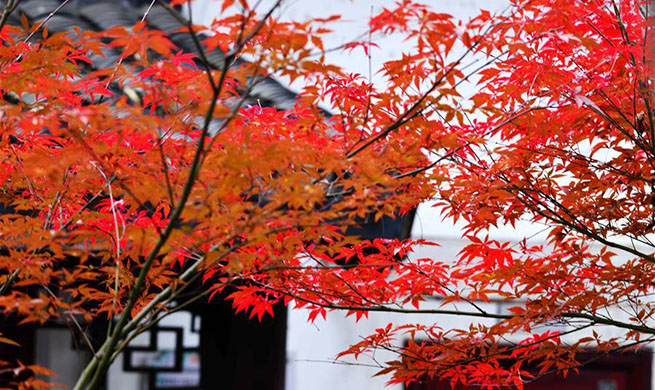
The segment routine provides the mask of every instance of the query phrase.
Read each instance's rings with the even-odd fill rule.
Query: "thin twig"
[[[111,182],[102,170],[101,168],[94,164],[96,168],[105,181],[108,189],[110,204],[110,209],[112,213],[114,225],[115,243],[116,248],[114,293],[112,304],[112,312],[113,314],[117,304],[120,284],[120,275],[121,253],[121,236],[119,232],[118,220],[115,200],[114,199]],[[108,336],[111,332],[111,320],[108,327]]]
[[[43,20],[40,23],[24,40],[24,43],[28,41],[58,12],[71,1],[69,0],[65,0],[57,7]]]

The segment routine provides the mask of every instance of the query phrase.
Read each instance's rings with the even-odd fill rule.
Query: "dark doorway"
[[[524,390],[651,390],[652,351],[646,350],[636,353],[629,353],[604,356],[597,353],[587,353],[580,357],[580,361],[592,361],[580,369],[579,373],[569,373],[566,378],[556,374],[546,375],[524,385]],[[407,387],[407,390],[451,390],[449,382],[436,380],[419,383],[414,383]],[[480,386],[464,386],[458,385],[454,390],[479,390]]]

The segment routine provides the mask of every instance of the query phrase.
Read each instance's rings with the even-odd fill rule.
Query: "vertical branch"
[[[172,185],[170,179],[168,164],[165,158],[167,158],[163,149],[163,141],[164,141],[163,137],[160,137],[157,143],[164,173],[170,203],[172,209],[176,208]]]
[[[2,30],[8,19],[10,15],[16,8],[18,6],[19,0],[8,0],[3,10],[2,15],[0,18],[0,31]]]
[[[105,181],[107,186],[110,199],[110,207],[113,217],[116,249],[115,270],[114,279],[115,277],[114,294],[112,304],[112,314],[115,311],[118,299],[118,293],[120,285],[120,275],[121,253],[121,245],[120,247],[121,236],[119,231],[118,220],[115,202],[112,189],[111,182],[100,167],[96,166],[96,168]],[[108,334],[111,334],[111,321],[108,327]]]
[[[369,22],[368,39],[368,48],[367,52],[368,68],[368,84],[369,82],[367,93],[367,102],[364,119],[362,125],[362,129],[360,133],[360,139],[356,142],[361,142],[364,137],[365,128],[368,123],[370,118],[372,99],[372,91],[373,87],[372,74],[372,58],[371,54],[372,50],[372,28]],[[373,6],[371,6],[369,20],[373,20]]]
[[[648,122],[650,139],[650,145],[651,149],[655,154],[655,124],[653,108],[653,89],[655,81],[655,35],[652,31],[655,20],[655,0],[643,0],[644,17],[646,21],[644,29],[644,51],[643,55],[645,64],[647,68],[646,76],[645,80],[640,82],[644,83],[642,92],[645,105]],[[650,183],[651,191],[651,205],[655,210],[655,184],[652,179]],[[653,223],[655,223],[655,215],[652,215]]]
[[[649,122],[651,149],[655,153],[655,131],[654,127],[655,121],[653,117],[653,89],[655,81],[655,35],[652,31],[655,20],[655,0],[644,0],[644,15],[646,22],[644,29],[644,58],[647,69],[647,74],[644,87],[646,111]]]
[[[154,261],[167,242],[170,236],[180,220],[186,204],[196,183],[201,166],[202,157],[205,151],[205,145],[209,134],[209,130],[216,106],[226,82],[228,69],[241,50],[253,37],[257,35],[267,20],[280,5],[283,0],[278,0],[264,16],[251,32],[237,40],[234,49],[225,59],[218,81],[212,89],[212,96],[209,107],[206,112],[200,137],[197,144],[194,156],[189,169],[188,175],[176,208],[172,212],[165,230],[161,234],[157,242],[147,256],[140,270],[133,287],[130,292],[128,300],[110,336],[103,344],[98,352],[80,375],[73,390],[80,390],[85,389],[90,390],[97,389],[111,363],[113,353],[118,343],[124,336],[123,331],[127,324],[132,311],[140,297],[145,285],[148,273]],[[190,34],[195,36],[195,32],[189,30]],[[235,118],[233,116],[227,120]]]

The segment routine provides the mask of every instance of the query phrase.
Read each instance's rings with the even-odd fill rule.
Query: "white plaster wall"
[[[71,334],[71,331],[67,328],[38,328],[35,333],[35,364],[48,368],[57,374],[55,378],[44,378],[51,382],[63,385],[67,388],[72,388],[84,367],[84,363],[90,358],[90,353],[82,346],[76,346]]]
[[[286,20],[305,20],[311,17],[325,17],[331,15],[341,15],[341,21],[329,25],[335,30],[324,41],[325,48],[333,48],[354,40],[367,41],[367,24],[369,17],[384,8],[393,8],[397,0],[283,0],[279,11],[273,15]],[[474,15],[482,8],[493,11],[502,10],[508,5],[508,0],[427,0],[423,2],[439,12],[449,13],[457,18],[465,20]],[[371,50],[372,60],[371,64],[374,72],[385,62],[391,59],[399,58],[402,51],[410,51],[411,47],[399,36],[388,37],[381,39],[377,36],[373,36],[372,41],[380,46]],[[341,50],[328,53],[325,61],[341,66],[348,71],[368,76],[368,59],[361,49],[347,52]],[[193,4],[192,15],[195,22],[207,25],[219,14],[221,2],[214,0],[196,0]],[[262,0],[257,11],[263,15],[277,0]],[[380,82],[381,78],[373,74],[373,80]],[[250,5],[258,2],[250,0]]]

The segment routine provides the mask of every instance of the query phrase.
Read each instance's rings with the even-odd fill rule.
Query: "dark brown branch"
[[[460,316],[476,318],[486,318],[504,320],[515,318],[526,318],[526,316],[516,315],[490,313],[440,309],[411,309],[382,306],[349,306],[315,301],[287,291],[280,290],[271,286],[258,283],[261,286],[272,291],[292,298],[299,301],[319,307],[336,310],[375,312],[400,313],[405,314],[426,314],[439,315]],[[565,312],[558,314],[554,314],[553,318],[582,319],[598,324],[612,326],[619,328],[632,330],[643,333],[651,334],[655,335],[655,328],[647,327],[602,317],[593,314],[589,314],[573,312]],[[540,317],[530,317],[538,320]],[[541,318],[546,321],[551,318]]]

